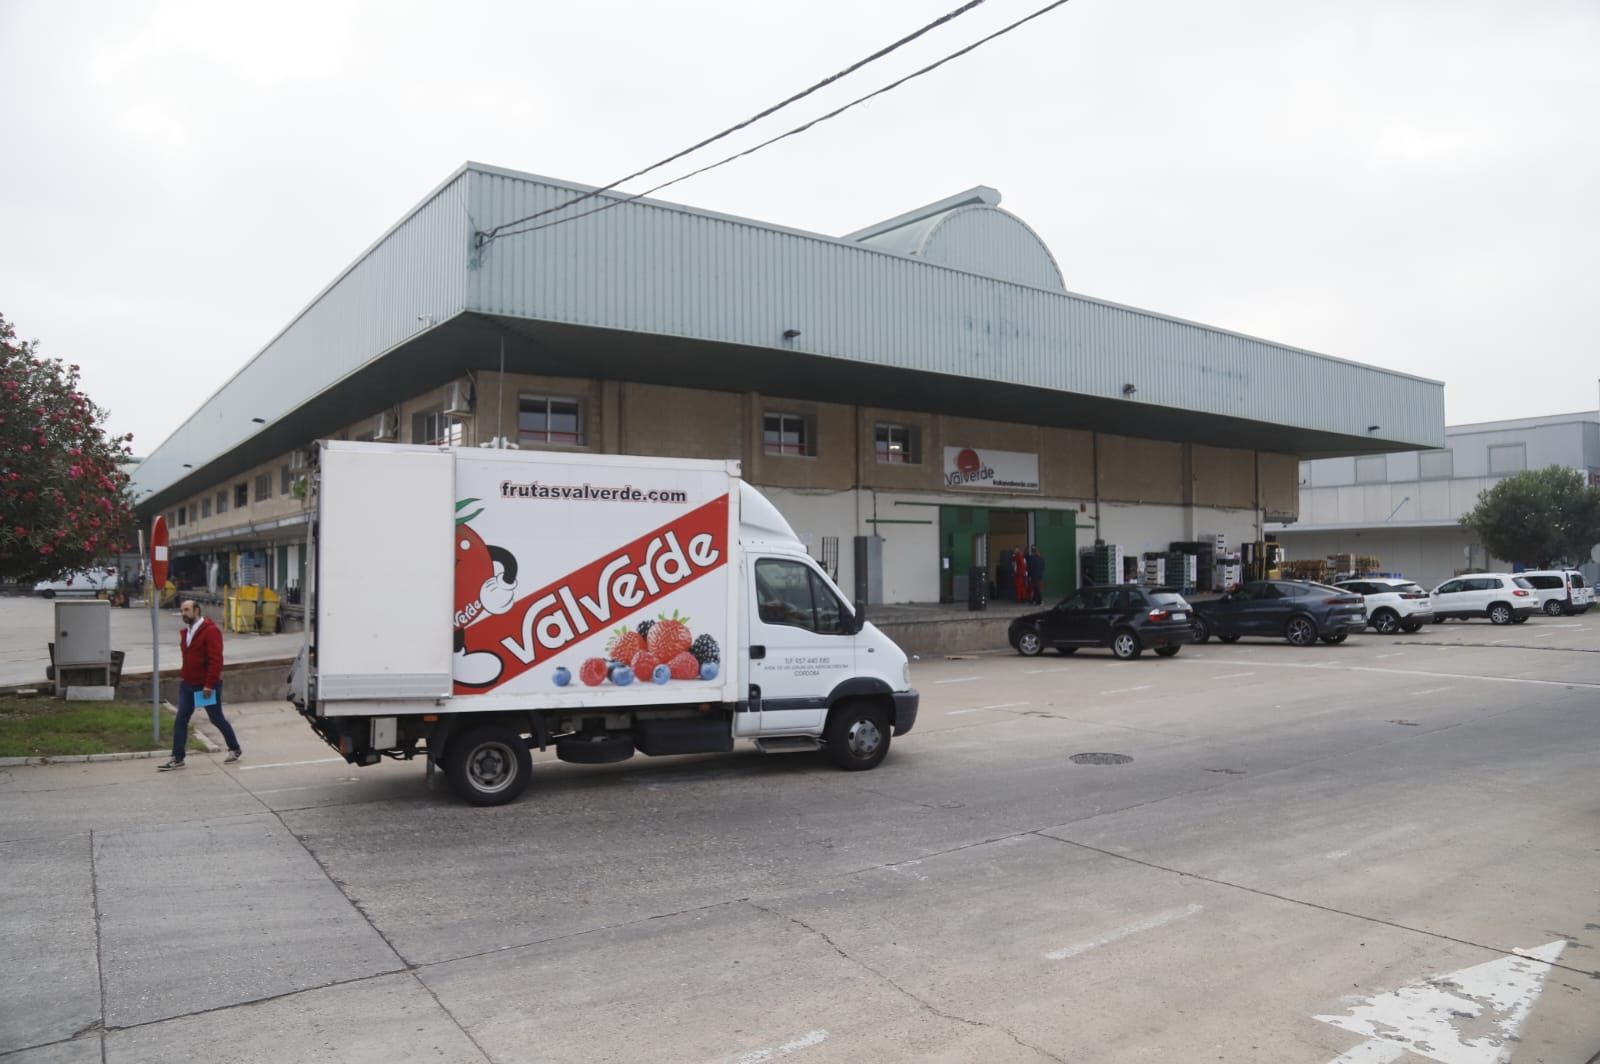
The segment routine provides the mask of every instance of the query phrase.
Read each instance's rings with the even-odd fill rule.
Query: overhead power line
[[[639,192],[611,200],[599,206],[583,212],[536,225],[514,228],[539,216],[535,215],[501,225],[490,231],[478,233],[477,244],[481,247],[493,239],[533,232],[574,221],[626,204],[744,157],[810,129],[876,97],[883,95],[956,59],[1066,4],[1070,0],[1055,0],[1045,6],[923,67],[803,124],[746,149]],[[574,200],[541,213],[549,213],[579,201]],[[615,185],[589,193],[581,199],[600,194]]]
[[[504,230],[567,208],[611,190],[622,184],[658,169],[749,126],[843,78],[981,5],[986,0],[971,0],[905,36],[797,93],[695,144],[631,174],[554,206],[477,233],[477,244],[481,246],[495,239]]]

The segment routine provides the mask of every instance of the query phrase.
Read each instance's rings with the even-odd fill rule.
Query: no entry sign
[[[150,570],[152,587],[158,589],[164,586],[167,580],[168,570],[169,541],[167,524],[164,516],[158,515],[154,520],[151,533]]]

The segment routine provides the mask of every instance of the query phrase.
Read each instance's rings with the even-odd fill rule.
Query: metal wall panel
[[[656,332],[683,337],[779,349],[1109,398],[1133,383],[1138,402],[1429,448],[1444,444],[1441,384],[1098,300],[987,278],[836,239],[641,199],[552,227],[498,239],[478,253],[471,276],[470,310],[578,325]],[[554,206],[586,189],[485,167],[471,171],[473,215],[481,228]],[[592,210],[604,197],[539,220],[545,222]],[[790,327],[801,332],[792,342],[781,338]]]
[[[468,216],[468,183],[464,169],[437,189],[351,265],[141,464],[134,477],[135,495],[163,489],[187,475],[186,462],[196,466],[230,450],[265,428],[251,419],[271,423],[428,326],[417,316],[430,314],[437,324],[464,309],[472,226]]]

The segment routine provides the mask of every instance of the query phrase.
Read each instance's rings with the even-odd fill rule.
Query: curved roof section
[[[1059,267],[1047,246],[1028,225],[1009,212],[999,209],[1000,192],[987,186],[977,186],[964,192],[847,235],[845,239],[882,251],[913,257],[958,270],[1064,294],[1067,290]]]

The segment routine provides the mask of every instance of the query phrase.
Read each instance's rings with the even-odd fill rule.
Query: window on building
[[[1447,449],[1424,452],[1419,455],[1419,477],[1424,480],[1439,479],[1448,479],[1453,477],[1453,452]]]
[[[920,464],[920,452],[917,429],[913,426],[889,423],[878,423],[875,428],[875,449],[877,462],[892,464]]]
[[[801,415],[786,413],[765,413],[764,421],[763,450],[768,455],[814,456],[816,452],[809,419]]]
[[[548,444],[578,446],[584,444],[584,431],[581,402],[577,398],[539,395],[521,395],[519,399],[518,430],[518,444]]]
[[[174,515],[169,515],[169,523],[179,527],[186,525],[187,507],[180,507]],[[175,517],[175,520],[171,519]]]
[[[269,472],[258,475],[255,480],[255,501],[260,502],[268,500],[272,497],[272,476]]]
[[[200,506],[201,510],[200,515],[202,519],[208,518],[212,516],[212,500],[209,496],[201,500]]]
[[[416,444],[439,446],[459,446],[462,439],[462,424],[445,414],[442,409],[414,413],[412,420],[412,442]]]
[[[216,512],[219,516],[229,511],[229,498],[228,494],[225,490],[217,492],[215,498]]]
[[[1490,475],[1504,475],[1526,470],[1526,445],[1521,443],[1488,447]]]
[[[286,495],[290,494],[292,485],[292,476],[289,464],[283,464],[280,468],[280,484],[279,495]]]
[[[1387,480],[1387,464],[1385,456],[1380,455],[1356,458],[1356,483],[1381,483]]]
[[[241,482],[235,486],[233,503],[236,508],[243,508],[249,505],[249,487],[248,483]]]

